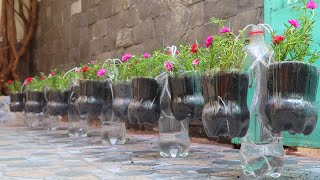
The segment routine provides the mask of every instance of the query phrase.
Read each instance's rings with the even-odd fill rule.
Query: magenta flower
[[[105,69],[100,69],[99,71],[98,69],[97,76],[100,77],[101,77],[105,75],[106,71]]]
[[[288,20],[288,21],[293,27],[298,28],[299,28],[300,25],[298,21],[294,19],[290,19],[292,20]]]
[[[148,53],[144,53],[143,57],[146,58],[150,58],[152,56]]]
[[[172,71],[173,67],[173,64],[168,61],[167,60],[164,64],[165,67],[167,71]]]
[[[94,64],[95,62],[96,61],[92,60],[91,59],[90,64]]]
[[[123,55],[122,60],[122,62],[126,62],[128,60],[132,57],[132,55],[127,53],[128,54]]]
[[[199,59],[197,58],[191,63],[196,66],[197,64],[198,66],[199,60]]]
[[[213,36],[210,36],[206,38],[205,43],[207,49],[211,44],[213,39]]]
[[[318,7],[318,5],[314,0],[310,0],[308,3],[307,1],[306,8],[310,9],[314,9]]]
[[[230,28],[226,26],[224,27],[220,30],[221,35],[222,34],[231,32]]]

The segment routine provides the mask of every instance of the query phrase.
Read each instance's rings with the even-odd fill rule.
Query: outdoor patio
[[[158,151],[157,134],[142,135],[135,132],[129,132],[127,138],[127,143],[124,145],[113,146],[101,144],[99,135],[80,139],[73,139],[68,137],[66,130],[52,131],[48,131],[23,127],[8,127],[2,126],[0,133],[0,179],[17,179],[21,180],[28,179],[109,179],[213,179],[217,180],[222,179],[249,179],[243,175],[241,170],[238,150],[226,146],[192,142],[190,149],[190,155],[186,158],[161,158]],[[320,159],[294,156],[286,156],[284,173],[280,179],[320,179]]]

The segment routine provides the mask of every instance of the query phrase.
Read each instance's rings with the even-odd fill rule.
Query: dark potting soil
[[[120,82],[118,83],[112,84],[113,91],[113,95],[112,110],[114,114],[115,117],[119,118],[120,121],[125,122],[128,120],[128,107],[130,102],[131,96],[131,87],[130,83],[126,82]]]
[[[25,104],[24,103],[24,99],[25,95],[22,93],[12,93],[14,94],[10,94],[10,102],[9,107],[11,112],[22,112],[24,109]]]
[[[41,113],[43,110],[44,105],[45,107],[45,103],[44,94],[41,92],[34,92],[28,91],[26,92],[26,96],[25,111],[28,112],[37,113]]]
[[[106,99],[111,96],[110,82],[108,81],[85,80],[84,80],[80,80],[79,92],[79,96],[76,103],[78,107],[80,115],[81,114],[88,114],[92,115],[97,116],[101,115],[102,109],[103,109],[106,102]]]
[[[170,92],[171,96],[171,109],[172,113],[176,119],[180,121],[188,118],[191,119],[201,119],[202,112],[204,104],[204,100],[202,95],[201,82],[201,77],[200,75],[196,76],[195,74],[195,76],[173,77],[169,77],[168,81],[169,83]]]
[[[224,136],[235,137],[243,137],[246,133],[248,129],[249,125],[249,112],[246,101],[247,101],[248,80],[248,76],[246,74],[232,73],[222,73],[215,74],[211,76],[203,76],[202,79],[203,96],[205,101],[205,105],[203,109],[202,116],[202,120],[206,133],[210,137]]]
[[[128,112],[129,120],[132,124],[157,124],[160,117],[160,94],[161,90],[160,90],[158,82],[156,80],[148,78],[133,78],[131,84],[131,93],[132,97],[129,104],[128,108]]]
[[[299,62],[282,62],[271,64],[267,69],[267,100],[265,106],[265,112],[269,120],[272,130],[277,131],[287,131],[291,133],[302,133],[308,136],[312,132],[316,125],[318,115],[317,110],[316,99],[319,77],[318,69],[314,66]]]
[[[47,110],[49,115],[56,116],[58,115],[63,116],[67,115],[68,109],[68,97],[69,91],[57,91],[49,90],[47,93],[47,100],[48,98],[47,106]]]

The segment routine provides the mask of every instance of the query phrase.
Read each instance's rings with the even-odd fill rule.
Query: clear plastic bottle
[[[101,139],[103,144],[120,145],[125,143],[126,139],[125,140],[126,134],[126,128],[125,123],[120,121],[110,122],[103,121],[102,124],[101,135]]]
[[[285,153],[281,140],[281,134],[273,132],[268,129],[268,120],[264,112],[264,106],[266,99],[266,66],[272,53],[271,47],[265,43],[263,27],[259,25],[253,27],[250,32],[250,44],[244,48],[248,56],[249,61],[249,65],[253,74],[251,76],[254,86],[254,94],[250,111],[251,118],[250,129],[246,135],[242,140],[240,151],[240,157],[243,171],[245,175],[251,176],[258,178],[270,177],[275,178],[280,177],[283,170]]]
[[[163,84],[161,99],[161,114],[160,118],[158,122],[159,126],[159,149],[161,157],[186,157],[189,153],[190,142],[189,131],[189,120],[188,118],[184,120],[180,121],[176,120],[173,115],[170,107],[171,105],[170,101],[170,96],[168,86],[168,79],[166,78],[159,84]]]

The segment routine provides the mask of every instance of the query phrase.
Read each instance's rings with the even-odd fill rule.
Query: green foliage
[[[40,91],[40,93],[43,89],[44,85],[44,81],[45,77],[43,73],[41,73],[40,77],[37,76],[33,77],[31,81],[26,85],[28,90],[32,92]]]
[[[240,71],[244,68],[245,64],[245,54],[243,50],[243,46],[246,45],[246,39],[243,31],[239,31],[239,35],[237,36],[230,30],[231,32],[221,33],[212,37],[212,42],[209,47],[205,48],[200,48],[198,54],[199,62],[198,69],[203,73],[214,73],[220,71]],[[211,18],[212,22],[219,25],[221,28],[225,28],[225,21],[216,19],[217,18]]]
[[[10,80],[6,83],[5,84],[6,86],[9,90],[11,94],[16,93],[21,93],[22,91],[22,83],[19,81],[14,81]]]
[[[104,61],[91,61],[90,63],[86,64],[80,66],[81,79],[88,80],[103,80],[107,78],[110,78],[110,73],[106,71],[108,70],[106,69],[107,65]],[[99,76],[99,70],[105,70],[105,72],[102,76],[101,73]]]
[[[53,74],[52,72],[50,76],[44,80],[44,85],[50,89],[52,90],[59,91],[63,91],[67,89],[68,89],[72,75],[73,74],[67,74],[64,78],[65,72],[61,72],[51,71],[56,73]]]
[[[293,26],[285,24],[286,28],[283,34],[284,41],[275,44],[275,37],[277,32],[275,30],[272,34],[274,41],[273,45],[274,53],[274,61],[278,62],[287,61],[306,61],[311,64],[315,62],[320,56],[319,51],[313,51],[311,50],[314,40],[311,33],[314,27],[315,23],[314,16],[315,16],[314,9],[308,9],[305,4],[303,7],[297,7],[293,10],[300,12],[298,20],[300,24],[300,27],[296,28]]]

